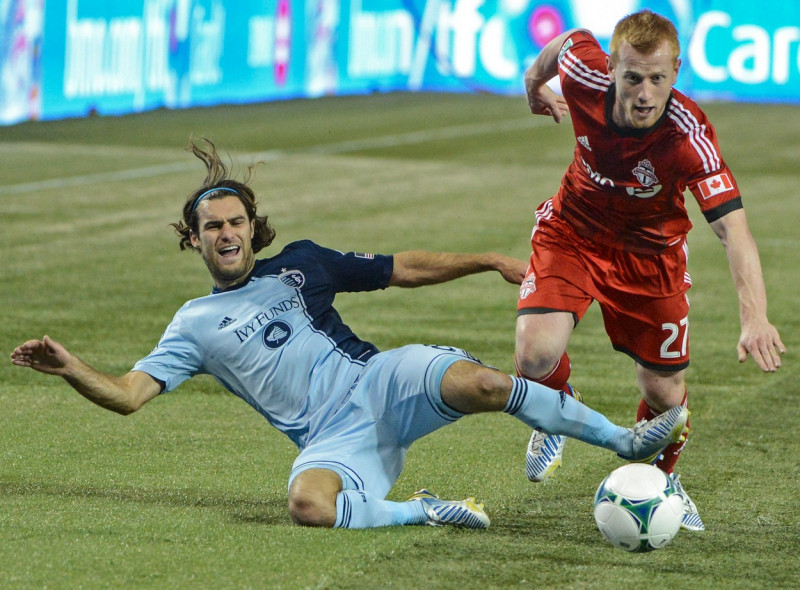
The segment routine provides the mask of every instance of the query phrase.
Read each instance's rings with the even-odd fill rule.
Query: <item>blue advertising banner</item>
[[[617,20],[646,6],[668,17],[677,25],[683,50],[678,88],[694,97],[758,101],[800,101],[800,3],[788,0],[770,3],[770,11],[754,11],[749,0],[377,0],[0,0],[0,125],[25,120],[83,116],[89,113],[117,114],[163,107],[172,108],[394,90],[523,93],[522,73],[550,39],[573,27],[589,28],[606,47]]]
[[[692,71],[691,92],[697,98],[724,98],[734,100],[800,102],[800,1],[770,2],[768,10],[754,10],[754,4],[742,1],[706,0],[695,2],[695,20],[691,41],[684,53]]]

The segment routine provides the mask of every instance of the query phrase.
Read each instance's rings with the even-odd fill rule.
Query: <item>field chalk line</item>
[[[293,150],[273,150],[240,155],[251,157],[256,160],[268,162],[300,155],[333,155],[357,152],[372,149],[386,148],[467,137],[515,131],[525,128],[532,128],[550,118],[529,117],[495,122],[488,122],[454,126],[353,140],[324,144]],[[196,169],[197,162],[177,162],[116,171],[69,177],[64,177],[11,185],[0,186],[0,195],[9,194],[20,191],[29,192],[60,189],[100,183],[143,179],[176,173],[188,172]]]

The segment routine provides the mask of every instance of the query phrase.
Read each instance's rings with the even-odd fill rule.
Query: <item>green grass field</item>
[[[563,467],[551,481],[533,486],[523,475],[528,428],[506,415],[471,416],[415,444],[390,498],[401,500],[423,486],[447,498],[474,495],[485,502],[493,524],[487,532],[415,527],[354,531],[306,529],[292,526],[286,510],[286,482],[296,450],[255,411],[208,379],[196,379],[125,418],[92,406],[59,379],[0,364],[0,588],[621,588],[797,588],[800,539],[798,333],[800,108],[794,106],[706,105],[745,197],[751,228],[759,244],[770,301],[770,315],[789,349],[780,373],[767,375],[737,360],[738,308],[723,250],[691,200],[692,362],[688,375],[694,429],[678,469],[708,528],[701,534],[681,533],[666,549],[647,554],[628,554],[605,543],[595,527],[590,508],[597,484],[621,462],[611,453],[571,441]],[[185,196],[203,181],[203,166],[184,150],[190,137],[209,137],[243,165],[262,159],[254,185],[279,234],[272,250],[304,237],[338,249],[389,253],[405,249],[496,251],[527,258],[534,208],[554,192],[574,145],[570,127],[527,115],[524,98],[435,95],[378,95],[24,124],[0,129],[0,199],[5,222],[0,248],[0,347],[7,355],[22,341],[48,334],[103,371],[122,374],[151,349],[182,302],[210,291],[210,280],[198,256],[181,250],[168,222],[177,220]],[[492,273],[433,287],[340,296],[337,307],[355,331],[384,349],[416,341],[459,346],[511,373],[517,290]],[[619,423],[632,424],[638,397],[630,359],[611,350],[595,307],[577,329],[570,346],[574,383],[589,404]]]

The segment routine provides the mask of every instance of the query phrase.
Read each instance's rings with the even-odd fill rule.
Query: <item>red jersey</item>
[[[579,235],[598,243],[640,254],[657,254],[681,245],[691,226],[682,193],[688,188],[694,196],[708,221],[712,221],[741,206],[740,194],[733,176],[721,157],[714,128],[697,104],[674,89],[661,118],[653,127],[645,129],[622,128],[613,123],[611,114],[615,98],[615,88],[606,66],[606,56],[593,36],[585,32],[577,32],[568,38],[562,47],[558,59],[562,92],[568,104],[577,142],[574,159],[564,176],[558,193],[553,199],[553,213],[572,227]]]

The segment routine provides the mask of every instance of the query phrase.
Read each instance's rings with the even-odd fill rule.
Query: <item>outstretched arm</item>
[[[568,114],[568,108],[564,98],[555,94],[546,84],[558,74],[558,56],[562,46],[569,36],[580,29],[574,29],[565,32],[552,40],[544,47],[536,59],[527,70],[524,77],[526,92],[530,109],[533,114],[552,116],[556,123],[560,123],[564,116]]]
[[[75,390],[94,403],[112,411],[125,415],[132,413],[161,392],[161,385],[151,376],[143,372],[133,371],[121,377],[114,376],[99,372],[68,351],[65,347],[48,336],[44,336],[43,340],[30,340],[15,349],[11,356],[12,363],[18,366],[30,368],[42,373],[59,376],[65,379]]]
[[[527,262],[496,253],[468,254],[416,251],[406,251],[394,255],[394,267],[389,286],[416,287],[450,281],[467,275],[490,271],[499,271],[506,281],[515,284],[521,284],[527,269]]]
[[[781,365],[781,356],[786,350],[777,329],[767,320],[767,299],[760,261],[756,245],[748,226],[744,210],[738,209],[711,223],[712,228],[721,241],[725,249],[739,301],[741,333],[737,348],[739,361],[744,363],[749,353],[764,372],[775,372]]]

